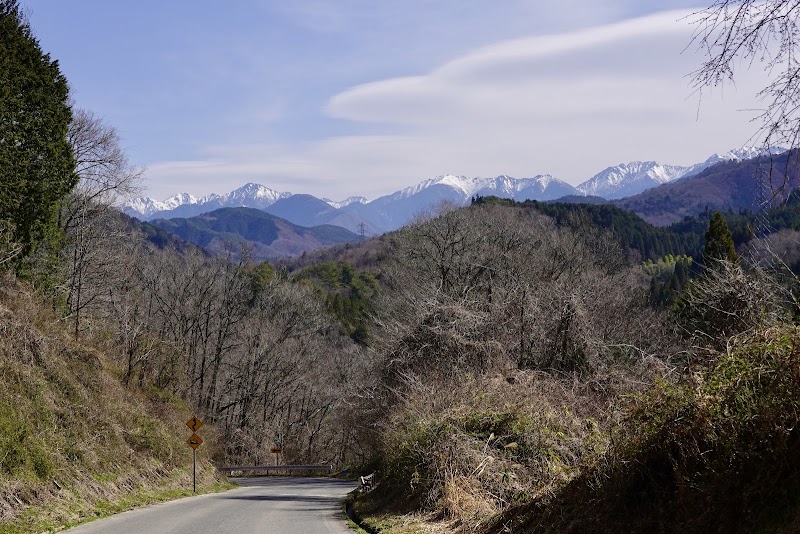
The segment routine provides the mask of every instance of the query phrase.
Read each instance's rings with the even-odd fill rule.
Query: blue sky
[[[737,83],[705,93],[701,102],[692,92],[687,76],[702,60],[688,45],[692,29],[684,17],[702,6],[695,1],[575,0],[335,0],[238,0],[234,2],[187,1],[23,0],[35,33],[45,51],[58,60],[70,83],[76,105],[96,112],[119,130],[132,163],[146,168],[145,194],[160,199],[182,190],[196,195],[224,193],[252,180],[276,189],[340,200],[355,194],[374,198],[439,174],[532,176],[547,173],[576,185],[608,166],[637,159],[677,164],[693,164],[714,153],[748,144],[757,126],[750,122],[761,72],[756,69],[738,76]]]

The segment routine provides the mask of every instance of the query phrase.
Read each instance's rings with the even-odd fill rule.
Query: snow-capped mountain
[[[602,197],[608,200],[614,200],[638,194],[656,186],[693,176],[718,163],[726,161],[741,161],[769,154],[777,155],[785,152],[786,148],[778,147],[767,149],[759,147],[743,147],[720,154],[714,154],[702,162],[687,166],[661,164],[653,161],[644,162],[636,161],[607,168],[576,187],[582,194]]]
[[[629,163],[625,163],[605,169],[587,181],[577,186],[578,191],[586,195],[598,196],[609,200],[621,198],[637,194],[656,186],[673,181],[683,176],[688,167],[672,165],[665,165],[652,161],[645,162],[635,161]]]
[[[153,199],[144,197],[131,199],[124,204],[125,211],[132,215],[148,218],[153,214],[159,212],[172,210],[184,204],[194,205],[201,201],[201,198],[196,197],[188,193],[179,193],[162,201],[158,201]]]
[[[224,195],[211,194],[203,197],[196,197],[187,193],[177,194],[163,201],[159,201],[149,198],[137,198],[127,201],[123,206],[123,211],[129,215],[145,220],[151,220],[157,218],[189,217],[224,207],[247,207],[263,209],[274,203],[279,199],[289,197],[291,193],[278,192],[259,184],[248,183],[243,186],[231,192]]]
[[[498,176],[490,180],[488,184],[476,191],[475,195],[485,196],[490,195],[511,198],[518,201],[531,200],[537,200],[541,201],[554,200],[569,195],[579,194],[576,188],[567,183],[548,174],[527,178],[518,179],[505,175]]]
[[[636,161],[607,168],[576,187],[547,174],[526,178],[516,178],[506,175],[491,177],[473,177],[450,175],[437,176],[371,201],[361,196],[354,196],[342,201],[321,199],[308,195],[276,191],[259,184],[249,183],[225,195],[214,194],[200,198],[184,193],[159,201],[147,198],[132,199],[122,207],[126,213],[141,219],[190,217],[225,207],[245,207],[256,208],[281,217],[301,226],[332,224],[360,234],[364,228],[368,234],[378,234],[401,227],[419,214],[428,212],[439,203],[446,202],[456,205],[467,205],[474,196],[496,196],[521,201],[528,200],[551,201],[567,196],[591,195],[613,200],[635,195],[657,186],[693,176],[716,163],[749,159],[769,153],[778,154],[784,152],[783,147],[766,150],[760,148],[746,147],[708,157],[704,162],[689,166],[667,165],[651,161]]]
[[[679,177],[680,179],[690,177],[698,174],[707,168],[718,163],[728,161],[733,161],[737,162],[767,155],[780,155],[788,149],[781,147],[771,147],[767,149],[760,147],[741,147],[721,154],[715,153],[703,162],[695,164],[687,168],[685,172]]]
[[[219,198],[228,207],[258,207],[251,204],[262,204],[265,206],[272,204],[282,198],[290,197],[292,193],[284,192],[278,192],[262,185],[254,183],[248,183],[243,186]]]
[[[563,196],[576,193],[576,189],[570,185],[549,175],[539,175],[532,178],[515,178],[505,175],[494,177],[472,177],[449,175],[443,175],[425,180],[415,185],[377,199],[372,202],[384,204],[404,199],[413,198],[433,188],[439,188],[449,191],[451,196],[460,203],[468,201],[475,196],[485,196],[492,195],[519,200],[531,199],[542,200],[554,199]]]
[[[343,208],[352,204],[365,204],[369,201],[366,197],[360,196],[353,196],[341,201],[334,201],[327,198],[323,198],[322,200],[332,207],[339,209]]]
[[[541,175],[530,178],[515,178],[505,175],[494,177],[472,177],[449,175],[443,175],[425,180],[415,185],[376,199],[365,204],[351,204],[340,211],[349,214],[348,221],[364,222],[369,233],[381,233],[398,228],[406,224],[417,215],[427,213],[430,209],[443,202],[461,206],[469,204],[473,197],[493,195],[518,200],[553,200],[568,195],[579,194],[574,187],[549,175]]]

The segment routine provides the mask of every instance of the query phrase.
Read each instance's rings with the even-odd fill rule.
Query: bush
[[[614,434],[614,443],[602,460],[565,486],[548,503],[540,499],[513,516],[499,519],[494,531],[500,532],[502,523],[517,532],[635,532],[646,531],[679,532],[794,532],[800,521],[800,460],[798,456],[800,413],[800,328],[785,325],[733,338],[727,353],[718,356],[713,366],[676,381],[658,380],[649,392],[631,399],[630,410]]]
[[[720,348],[724,347],[729,337],[745,332],[778,324],[787,317],[785,292],[762,271],[758,270],[746,271],[737,265],[726,261],[721,261],[716,264],[714,269],[707,269],[704,276],[690,282],[688,288],[679,300],[672,314],[677,322],[689,336],[703,340],[707,344]]]
[[[412,507],[436,512],[460,522],[482,520],[514,504],[519,504],[561,486],[578,473],[577,467],[603,451],[607,443],[606,436],[596,421],[590,417],[573,413],[579,402],[545,375],[519,371],[512,384],[502,379],[462,379],[460,387],[445,395],[440,390],[412,396],[408,401],[407,408],[389,422],[383,445],[380,477],[399,493],[396,497]]]

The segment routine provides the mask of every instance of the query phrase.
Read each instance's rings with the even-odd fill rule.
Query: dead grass
[[[184,424],[190,415],[184,404],[165,392],[144,392],[125,388],[115,376],[115,371],[103,353],[66,335],[56,315],[37,300],[29,289],[5,276],[0,282],[0,532],[40,532],[102,516],[113,512],[191,491],[191,450],[184,442],[190,433]],[[209,460],[216,438],[212,428],[205,426],[203,436],[206,442],[198,451],[200,489],[219,488],[222,482]]]
[[[629,401],[628,413],[614,433],[614,443],[594,465],[588,465],[581,475],[559,489],[551,499],[539,499],[510,511],[495,521],[488,532],[748,532],[797,532],[800,504],[800,462],[797,455],[800,406],[800,330],[792,324],[746,333],[730,340],[726,352],[717,355],[708,366],[671,381],[659,380],[645,393]]]
[[[510,375],[487,377],[466,376],[451,388],[418,389],[405,397],[403,408],[396,411],[387,423],[383,451],[384,463],[379,471],[384,489],[392,487],[392,495],[386,497],[396,505],[387,512],[397,515],[417,509],[447,523],[449,527],[469,531],[479,528],[483,522],[509,508],[555,492],[574,478],[582,466],[604,452],[608,445],[607,422],[602,418],[605,407],[591,401],[547,374],[528,371],[517,371]]]

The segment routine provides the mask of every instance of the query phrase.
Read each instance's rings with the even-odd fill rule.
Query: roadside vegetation
[[[704,212],[667,228],[656,228],[614,206],[522,203],[480,197],[469,207],[441,206],[402,229],[356,245],[342,245],[269,264],[253,261],[245,246],[213,255],[114,210],[115,200],[136,190],[142,172],[128,163],[115,130],[88,111],[72,107],[57,63],[41,51],[15,0],[0,0],[0,67],[9,80],[0,99],[0,138],[32,141],[0,144],[0,401],[0,532],[40,532],[189,492],[191,452],[184,423],[193,413],[205,422],[199,453],[202,491],[225,487],[212,465],[271,463],[271,448],[281,447],[285,463],[329,463],[353,473],[375,473],[376,486],[358,497],[354,505],[370,531],[559,532],[797,531],[800,526],[798,422],[800,368],[796,271],[800,256],[796,197],[765,214]]]
[[[7,273],[0,280],[0,459],[0,532],[40,532],[97,518],[135,506],[192,493],[191,450],[184,442],[189,434],[184,424],[191,416],[190,406],[172,394],[154,389],[132,390],[123,386],[118,369],[109,361],[101,344],[74,340],[60,323],[56,314],[41,301],[28,286]],[[199,450],[199,487],[202,492],[223,488],[225,484],[210,462],[209,455],[219,441],[213,431],[205,433],[207,445]]]

